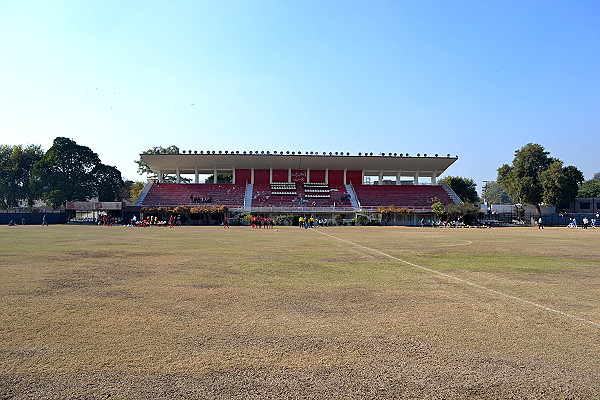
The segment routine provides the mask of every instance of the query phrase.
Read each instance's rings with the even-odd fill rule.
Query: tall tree
[[[125,185],[120,172],[116,167],[99,164],[90,172],[96,184],[95,194],[98,198],[99,201],[104,201],[108,202],[115,201],[120,201],[124,196]]]
[[[217,174],[217,183],[230,183],[234,180],[232,174]],[[212,174],[205,179],[205,183],[214,183],[214,174]]]
[[[544,147],[538,144],[530,143],[515,152],[515,156],[511,166],[505,164],[498,169],[498,183],[510,194],[512,198],[522,204],[534,204],[540,210],[540,204],[543,198],[543,189],[539,178],[540,173],[546,170],[554,160],[549,157],[549,152],[545,151]]]
[[[513,204],[514,202],[508,193],[499,185],[497,181],[491,181],[486,183],[485,187],[483,189],[484,200],[489,204]]]
[[[449,185],[452,189],[459,197],[463,202],[468,203],[475,203],[479,202],[479,197],[476,190],[476,184],[473,179],[469,178],[465,178],[456,176],[448,176],[438,181],[440,183],[445,183]]]
[[[505,164],[498,169],[498,182],[510,195],[516,201],[521,204],[531,204],[536,206],[538,212],[541,213],[540,204],[544,202],[551,205],[559,205],[564,201],[568,201],[567,197],[574,196],[572,186],[574,181],[576,185],[581,182],[580,177],[581,172],[574,166],[562,167],[562,162],[549,156],[549,152],[545,151],[544,147],[538,144],[530,143],[515,152],[515,156],[511,165]]]
[[[462,204],[448,204],[446,207],[446,211],[448,218],[461,220],[467,223],[471,223],[475,221],[480,212],[479,208],[475,205],[471,203],[464,203]]]
[[[543,190],[543,202],[547,204],[558,205],[569,204],[570,200],[576,197],[579,187],[578,185],[583,182],[583,174],[575,167],[571,166],[563,167],[563,161],[556,160],[552,163],[547,170],[540,173],[540,180]]]
[[[145,185],[144,182],[138,181],[127,181],[126,184],[128,192],[128,198],[130,202],[134,203],[143,190]]]
[[[586,181],[579,185],[579,189],[576,197],[600,197],[600,172],[597,172],[592,179]]]
[[[43,157],[43,152],[39,145],[29,145],[26,147],[19,145],[12,146],[6,145],[0,145],[0,207],[4,208],[18,206],[20,200],[26,200],[30,207],[38,197],[34,189],[30,184],[30,178],[32,166]]]
[[[164,148],[161,146],[157,146],[147,150],[142,153],[144,154],[179,154],[180,152],[179,148],[175,145],[171,145],[171,146]],[[158,179],[158,175],[154,173],[148,166],[141,156],[140,156],[139,160],[134,161],[138,166],[138,174],[146,174],[149,179]],[[163,174],[163,182],[176,182],[176,176],[172,174]],[[182,181],[186,182],[190,182],[191,180],[187,178],[182,178]]]
[[[41,198],[57,209],[68,201],[85,201],[97,196],[103,199],[115,200],[112,190],[113,185],[118,192],[122,184],[121,174],[116,168],[103,165],[97,154],[87,147],[79,145],[71,139],[60,137],[56,137],[52,146],[32,168],[32,184],[41,192]]]

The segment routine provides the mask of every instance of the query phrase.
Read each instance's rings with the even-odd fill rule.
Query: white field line
[[[314,231],[339,241],[345,242],[354,246],[365,249],[414,267],[437,275],[469,285],[488,292],[526,304],[576,320],[598,327],[600,327],[600,323],[595,322],[558,310],[521,298],[495,290],[457,277],[422,266],[406,261],[396,257],[368,247],[322,232],[322,230],[312,230]]]
[[[463,240],[467,243],[462,243],[448,244],[444,244],[438,246],[440,247],[450,247],[463,246],[467,246],[472,244],[472,241],[467,240]]]

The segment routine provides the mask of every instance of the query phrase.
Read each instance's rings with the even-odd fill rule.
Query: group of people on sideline
[[[48,222],[47,221],[46,216],[44,213],[42,220],[42,226],[48,226]],[[16,226],[18,225],[15,221],[11,219],[8,223],[7,225],[10,226]],[[26,218],[22,218],[21,221],[21,225],[27,225],[27,223]]]
[[[135,227],[163,226],[164,227],[169,226],[167,227],[181,226],[182,223],[180,215],[175,216],[171,215],[167,221],[163,220],[159,220],[158,216],[148,216],[140,220],[139,221],[135,215],[130,219],[128,226]]]
[[[300,216],[299,219],[299,227],[302,228],[308,229],[309,228],[313,228],[318,226],[322,227],[327,226],[328,219],[317,218],[316,220],[313,216]]]
[[[582,218],[582,224],[581,228],[584,229],[588,229],[588,227],[590,227],[594,229],[596,228],[596,218],[590,218],[589,220],[587,216]],[[576,218],[570,218],[569,224],[567,226],[568,228],[573,229],[578,229],[578,226]]]
[[[289,217],[276,221],[272,218],[268,217],[254,216],[239,216],[233,220],[234,225],[243,225],[243,222],[250,222],[253,229],[272,228],[277,224],[289,225],[293,225],[297,222],[299,227],[307,229],[311,228],[327,226],[332,223],[325,218],[315,217],[311,215],[304,215],[297,217]],[[150,215],[139,219],[135,214],[130,218],[127,226],[137,227],[160,226],[181,226],[186,220],[185,216],[173,214],[161,220],[158,216]],[[599,214],[581,217],[581,226],[576,217],[570,217],[568,220],[567,228],[572,229],[595,229],[597,218],[599,218]],[[422,218],[420,221],[420,227],[466,227],[465,223],[461,221],[439,221]],[[536,226],[540,229],[544,229],[545,225],[555,226],[559,226],[567,222],[552,220],[546,220],[547,217],[538,216],[537,219],[531,218],[531,226]],[[103,226],[112,226],[115,224],[122,224],[121,220],[107,214],[93,219],[91,223]],[[214,221],[214,225],[221,225],[225,228],[229,228],[229,218],[224,214],[222,218],[218,218]],[[20,225],[15,219],[8,222],[8,226],[27,225],[26,219],[22,217]],[[43,214],[41,226],[48,226],[47,216]]]

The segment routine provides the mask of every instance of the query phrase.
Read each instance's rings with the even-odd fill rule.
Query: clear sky
[[[495,180],[498,166],[512,161],[515,150],[530,142],[542,144],[553,156],[581,169],[587,179],[600,170],[598,155],[600,120],[600,7],[599,1],[397,1],[309,1],[305,0],[239,1],[54,1],[0,0],[0,144],[39,144],[47,150],[56,136],[67,136],[98,153],[103,163],[116,166],[127,179],[140,179],[134,161],[142,151],[157,146],[177,145],[181,150],[263,150],[371,152],[433,153],[460,155],[446,174],[474,178],[480,190],[483,180]]]

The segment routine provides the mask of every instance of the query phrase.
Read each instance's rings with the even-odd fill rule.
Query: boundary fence
[[[65,224],[67,221],[67,214],[66,210],[57,210],[59,211],[37,212],[22,212],[0,211],[0,225],[7,225],[12,220],[18,225],[22,225],[24,219],[25,225],[42,225],[43,216],[46,215],[46,221],[50,224]]]
[[[486,215],[478,220],[482,223],[491,226],[523,225],[528,226],[536,225],[541,216],[544,226],[568,226],[573,218],[577,221],[577,225],[581,227],[583,218],[586,217],[590,220],[594,217],[597,221],[599,219],[599,215],[594,213],[568,213],[548,214],[526,213],[520,215],[516,213],[504,213],[500,214],[496,214]]]

